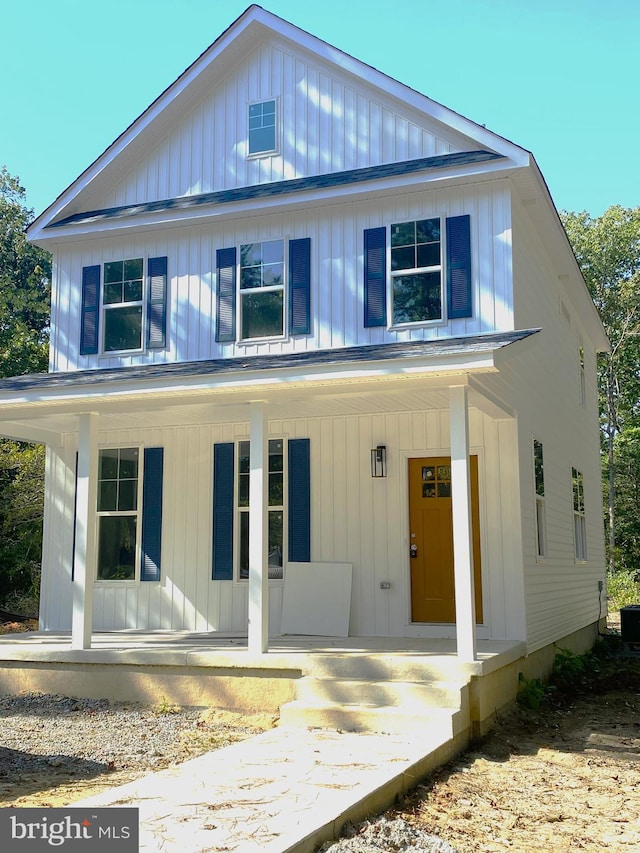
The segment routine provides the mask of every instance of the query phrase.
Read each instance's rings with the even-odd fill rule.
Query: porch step
[[[396,681],[376,682],[361,679],[349,680],[307,676],[296,681],[295,700],[281,705],[279,725],[283,726],[338,729],[344,731],[399,733],[413,732],[418,735],[448,739],[465,730],[469,723],[468,690],[466,683],[454,682],[421,683]]]
[[[458,662],[456,658],[449,655],[417,656],[401,653],[397,655],[368,653],[361,654],[350,652],[346,654],[339,653],[327,655],[317,654],[313,655],[312,670],[307,673],[320,678],[327,678],[351,680],[362,680],[374,682],[397,681],[420,683],[458,680],[465,683],[468,679],[468,666]]]
[[[462,683],[438,681],[423,683],[399,681],[374,681],[358,679],[343,679],[308,676],[300,679],[296,683],[296,699],[309,702],[326,702],[339,704],[384,707],[399,707],[404,709],[427,710],[434,708],[459,708],[461,704]]]

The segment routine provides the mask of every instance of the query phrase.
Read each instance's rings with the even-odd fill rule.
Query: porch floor
[[[523,641],[505,640],[477,640],[477,661],[463,661],[457,657],[455,639],[416,638],[284,636],[269,638],[269,652],[259,655],[249,652],[246,635],[167,631],[122,631],[93,633],[90,650],[71,649],[71,633],[39,631],[4,635],[0,640],[0,664],[11,661],[129,664],[160,666],[221,667],[260,669],[293,669],[308,672],[314,669],[313,661],[327,657],[348,657],[356,668],[359,659],[365,666],[368,659],[386,660],[392,666],[394,660],[412,661],[430,668],[441,666],[465,675],[484,675],[526,655],[526,645]]]

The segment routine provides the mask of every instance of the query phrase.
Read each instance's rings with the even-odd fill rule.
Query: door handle
[[[418,553],[418,549],[416,544],[411,544],[410,547],[410,557],[413,558],[417,558]]]

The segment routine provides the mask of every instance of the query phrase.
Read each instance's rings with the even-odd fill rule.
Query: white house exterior
[[[73,631],[74,646],[87,647],[92,631],[126,629],[248,633],[251,648],[264,652],[270,634],[332,632],[364,637],[457,637],[459,655],[474,658],[476,638],[524,641],[533,652],[597,622],[604,570],[595,357],[608,343],[533,155],[256,6],[251,6],[29,227],[28,238],[53,253],[50,374],[0,381],[0,433],[48,445],[40,628]]]

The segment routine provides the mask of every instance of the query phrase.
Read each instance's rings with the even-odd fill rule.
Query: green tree
[[[592,297],[601,317],[611,344],[610,352],[602,356],[598,371],[602,436],[606,460],[608,551],[609,570],[614,571],[616,552],[616,492],[624,469],[616,471],[616,437],[640,417],[640,208],[629,209],[613,205],[600,217],[593,218],[587,212],[562,214],[563,223]]]
[[[11,176],[4,166],[0,171],[0,378],[47,370],[50,305],[50,254],[27,242],[24,232],[34,212],[26,207],[25,191],[18,178]],[[22,602],[27,610],[34,611],[40,576],[44,469],[44,448],[0,439],[0,602],[10,609],[20,609]]]
[[[48,253],[26,241],[25,229],[33,216],[33,211],[26,207],[25,192],[17,177],[12,177],[4,166],[0,171],[0,377],[47,370],[48,357],[48,337],[50,310],[50,289],[51,259]]]

